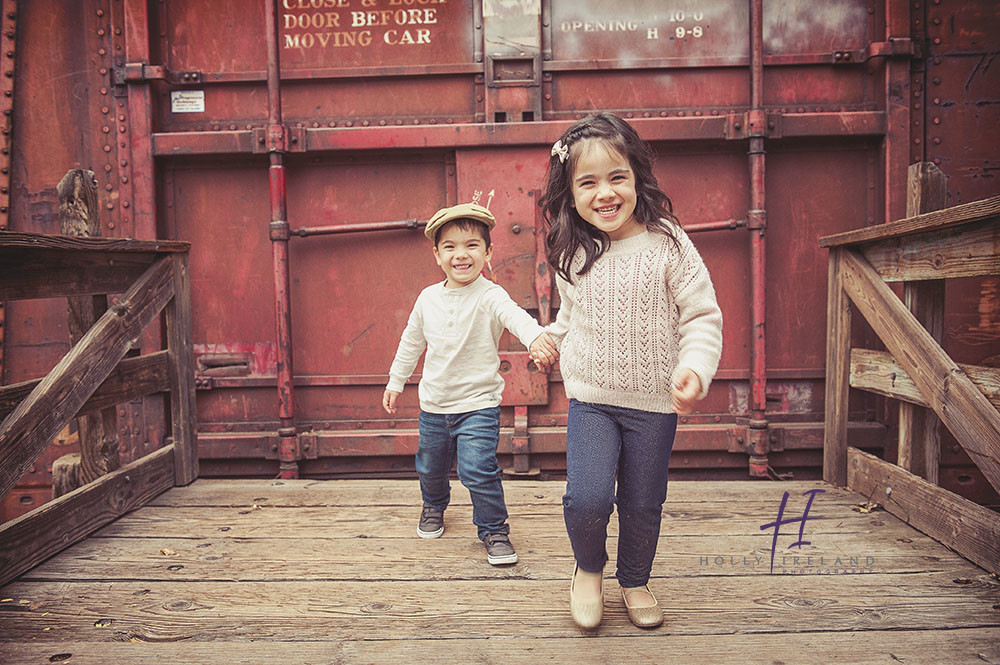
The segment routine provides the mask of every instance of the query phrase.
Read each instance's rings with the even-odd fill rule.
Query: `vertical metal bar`
[[[269,227],[272,244],[276,313],[278,398],[279,400],[279,478],[298,479],[298,450],[294,420],[293,379],[288,241],[290,236],[287,218],[285,172],[283,157],[286,146],[286,132],[282,120],[280,89],[280,69],[277,12],[277,0],[264,0],[266,17],[268,121],[269,185],[271,220]]]
[[[907,171],[910,152],[911,132],[911,114],[910,59],[885,58],[884,100],[887,118],[887,130],[883,145],[885,183],[885,210],[884,223],[899,219],[905,216]],[[885,18],[886,28],[885,41],[906,37],[910,35],[909,12],[909,3],[904,0],[886,0],[885,7],[886,14]]]
[[[750,64],[751,106],[748,126],[751,134],[749,141],[750,193],[751,200],[748,215],[748,228],[750,232],[751,258],[751,410],[749,424],[749,438],[750,450],[749,469],[752,476],[762,477],[768,474],[768,425],[766,417],[765,296],[766,273],[765,268],[765,243],[766,221],[765,194],[765,159],[764,136],[767,124],[763,108],[763,0],[751,0],[750,15]]]
[[[2,0],[2,31],[0,31],[0,109],[3,115],[0,119],[0,130],[2,134],[0,141],[0,230],[7,230],[10,211],[10,190],[13,138],[13,107],[15,83],[15,74],[17,4],[16,0]],[[4,379],[5,304],[0,300],[0,385],[7,383]]]
[[[132,232],[135,238],[157,239],[155,192],[156,173],[152,150],[152,97],[150,81],[128,83],[128,118],[130,130],[127,156],[122,157],[119,171],[123,190],[130,185],[132,190]],[[150,25],[148,5],[144,0],[128,0],[124,6],[125,40],[125,62],[150,64]],[[122,235],[126,234],[128,226],[122,218]],[[128,170],[134,176],[129,181]],[[126,161],[132,165],[130,170]],[[123,218],[127,211],[122,211]]]

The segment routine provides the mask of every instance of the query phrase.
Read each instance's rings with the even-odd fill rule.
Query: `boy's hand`
[[[529,348],[530,357],[542,370],[547,372],[560,356],[556,345],[548,333],[543,332],[532,342]]]
[[[400,393],[398,392],[386,389],[383,395],[382,405],[385,411],[390,414],[394,414],[396,411],[396,402],[397,398]]]
[[[685,368],[680,370],[675,378],[674,384],[672,388],[672,394],[675,412],[679,415],[687,415],[693,410],[694,406],[698,400],[701,392],[701,383],[699,378],[692,370]]]

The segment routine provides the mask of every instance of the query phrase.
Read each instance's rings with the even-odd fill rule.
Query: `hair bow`
[[[568,156],[568,145],[564,145],[561,140],[557,140],[553,145],[551,151],[551,156],[558,156],[560,163],[564,163]]]

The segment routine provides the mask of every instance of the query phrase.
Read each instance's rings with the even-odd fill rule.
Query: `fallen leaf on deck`
[[[168,548],[164,548],[160,550],[160,554],[167,556],[177,556],[177,553],[173,550]]]
[[[869,501],[858,505],[852,508],[856,512],[867,514],[875,511],[881,509],[881,506],[877,503]]]

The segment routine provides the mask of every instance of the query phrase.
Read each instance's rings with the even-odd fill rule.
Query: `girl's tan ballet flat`
[[[625,588],[621,588],[621,593],[630,621],[636,626],[642,628],[653,628],[657,627],[663,623],[663,615],[657,601],[655,605],[646,607],[633,607],[629,605],[628,599],[629,593],[639,589],[630,590],[627,592]],[[649,590],[647,585],[641,588],[652,596],[653,594]],[[655,602],[655,596],[653,596]]]
[[[601,623],[603,616],[603,571],[601,579],[601,596],[596,599],[591,599],[584,601],[577,598],[574,592],[575,578],[579,566],[575,566],[573,576],[571,580],[570,597],[570,604],[571,614],[574,621],[581,629],[592,629],[597,627]]]

